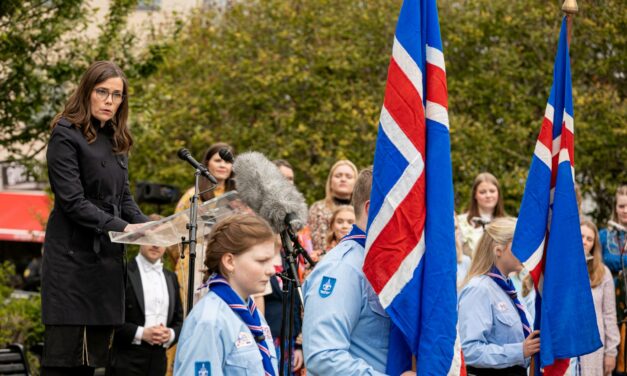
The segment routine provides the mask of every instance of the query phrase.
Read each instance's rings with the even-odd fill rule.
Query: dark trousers
[[[121,347],[114,347],[110,364],[107,369],[107,376],[161,376],[165,375],[167,366],[166,349],[158,345],[152,345],[142,342],[142,345],[133,345]]]
[[[63,369],[66,375],[92,375],[95,368],[107,366],[114,335],[113,327],[107,326],[74,326],[46,325],[44,333],[44,344],[42,362],[42,375],[56,375],[55,370]]]
[[[516,366],[500,369],[476,368],[471,366],[467,366],[467,374],[470,376],[527,376],[526,368],[520,366]]]
[[[95,371],[94,367],[83,366],[75,367],[50,367],[42,366],[40,374],[42,376],[93,376]]]

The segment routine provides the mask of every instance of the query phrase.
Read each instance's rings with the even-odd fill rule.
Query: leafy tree
[[[183,188],[192,184],[193,173],[176,159],[176,150],[182,146],[189,147],[198,158],[211,143],[221,140],[233,144],[238,152],[254,149],[265,153],[271,158],[287,158],[296,165],[297,183],[310,200],[319,197],[330,166],[337,158],[349,158],[362,167],[372,163],[372,156],[394,25],[393,16],[397,11],[398,3],[382,1],[361,1],[353,2],[268,0],[256,2],[239,2],[223,11],[212,9],[194,14],[178,39],[172,41],[172,47],[157,71],[144,86],[135,110],[134,133],[138,140],[132,162],[133,176],[176,183]]]
[[[179,36],[170,40],[171,47],[156,72],[140,89],[136,103],[134,130],[138,142],[131,166],[134,177],[178,184],[183,188],[192,184],[192,172],[175,159],[176,150],[185,145],[199,158],[210,143],[222,140],[233,144],[239,153],[254,148],[273,158],[286,158],[295,165],[298,185],[310,202],[321,197],[329,167],[339,158],[349,158],[362,167],[372,163],[375,138],[396,19],[401,1],[377,0],[334,2],[326,0],[266,0],[236,3],[226,9],[201,11],[193,15]],[[561,17],[558,1],[498,2],[487,0],[441,0],[440,15],[447,64],[454,171],[458,210],[464,210],[474,175],[487,169],[500,178],[504,187],[508,212],[516,214],[549,91]],[[619,1],[607,1],[602,5],[583,3],[575,22],[572,51],[577,138],[577,180],[600,204],[599,219],[605,216],[607,192],[625,177],[625,148],[619,144],[625,137],[624,71],[625,55],[624,18]]]
[[[552,83],[553,64],[561,22],[561,1],[496,2],[484,0],[444,0],[440,12],[447,65],[450,105],[454,172],[457,193],[467,199],[473,177],[479,172],[489,170],[499,177],[504,187],[508,212],[517,213],[532,155]],[[595,2],[580,2],[580,13],[575,17],[572,34],[571,55],[576,141],[576,179],[600,206],[594,214],[598,221],[607,218],[615,186],[626,181],[625,126],[625,35],[618,30],[625,30],[625,18],[621,2],[607,1],[602,4]]]
[[[37,294],[21,297],[12,297],[13,290],[12,286],[14,281],[20,277],[15,274],[15,269],[14,265],[5,260],[0,266],[0,310],[0,345],[15,343],[20,343],[28,350],[39,343],[43,342],[43,337],[44,327],[41,321],[41,297]],[[38,359],[28,352],[29,363],[34,374],[38,376]]]
[[[99,33],[93,38],[85,37],[88,21],[93,18],[94,10],[88,7],[85,0],[8,0],[0,2],[0,92],[4,94],[0,98],[0,146],[8,151],[13,159],[32,165],[32,158],[44,148],[49,132],[49,124],[55,114],[61,110],[69,94],[73,90],[81,75],[92,62],[98,60],[113,60],[122,67],[130,78],[148,76],[154,69],[155,63],[159,61],[160,48],[158,44],[150,44],[146,53],[138,54],[135,46],[137,39],[135,34],[126,30],[126,18],[138,0],[111,0],[107,18],[99,25]]]
[[[349,158],[362,167],[371,163],[396,18],[402,1],[370,0],[335,2],[328,0],[270,0],[231,2],[224,8],[201,9],[168,33],[156,34],[144,53],[134,54],[136,39],[132,34],[120,32],[134,0],[116,0],[98,39],[85,41],[78,33],[66,35],[64,31],[85,26],[84,2],[76,0],[35,1],[23,2],[10,0],[0,3],[0,89],[10,94],[0,99],[1,146],[9,147],[35,139],[45,140],[49,120],[60,108],[70,88],[86,65],[97,58],[113,58],[124,67],[131,80],[133,130],[137,142],[131,165],[132,179],[172,183],[184,188],[192,184],[192,173],[175,158],[176,150],[185,145],[198,157],[214,141],[227,141],[240,152],[255,148],[273,158],[286,158],[295,165],[298,185],[310,202],[321,197],[329,167],[339,158]],[[459,211],[465,207],[473,177],[480,171],[489,170],[503,181],[508,212],[516,214],[552,80],[552,68],[561,18],[560,1],[497,2],[488,0],[440,0],[440,16],[447,66],[455,185]],[[580,2],[580,12],[575,19],[571,49],[575,106],[577,180],[599,205],[595,218],[606,219],[613,190],[625,179],[625,70],[625,15],[618,0]],[[63,40],[64,53],[46,54]]]

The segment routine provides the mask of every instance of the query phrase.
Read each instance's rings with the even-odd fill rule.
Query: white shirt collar
[[[161,260],[156,261],[154,264],[152,263],[147,259],[140,253],[139,252],[136,258],[136,259],[139,266],[142,270],[142,271],[146,273],[151,271],[155,271],[160,273],[162,272],[163,264]]]

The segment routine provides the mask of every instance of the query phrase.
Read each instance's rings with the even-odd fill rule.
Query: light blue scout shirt
[[[261,375],[265,374],[259,349],[250,330],[238,315],[218,296],[211,291],[193,307],[190,314],[185,320],[178,343],[176,357],[174,365],[174,376],[216,376]],[[275,374],[278,375],[276,352],[274,347],[271,333],[266,321],[260,313],[263,330],[270,353]]]
[[[524,336],[521,319],[511,298],[488,276],[482,275],[473,277],[461,291],[458,298],[459,333],[466,364],[479,368],[504,368],[518,366],[528,367],[531,358],[525,359],[523,355],[523,346]],[[530,317],[525,308],[526,316]]]
[[[386,368],[390,320],[380,304],[377,296],[362,271],[362,267],[365,255],[364,245],[366,234],[355,225],[350,234],[325,256],[305,281],[303,288],[305,311],[303,323],[303,347],[307,372],[311,375],[383,375]]]

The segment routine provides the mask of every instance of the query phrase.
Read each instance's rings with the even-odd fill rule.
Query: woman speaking
[[[77,88],[66,104],[64,110],[55,117],[51,124],[52,132],[47,151],[48,176],[54,197],[54,206],[48,221],[44,245],[42,287],[42,314],[45,327],[42,375],[93,375],[95,368],[106,366],[115,326],[124,324],[124,283],[125,269],[123,245],[110,243],[108,231],[132,231],[148,221],[133,200],[129,189],[127,155],[133,143],[127,126],[128,108],[128,83],[122,70],[112,62],[100,61],[92,64],[83,75]]]

